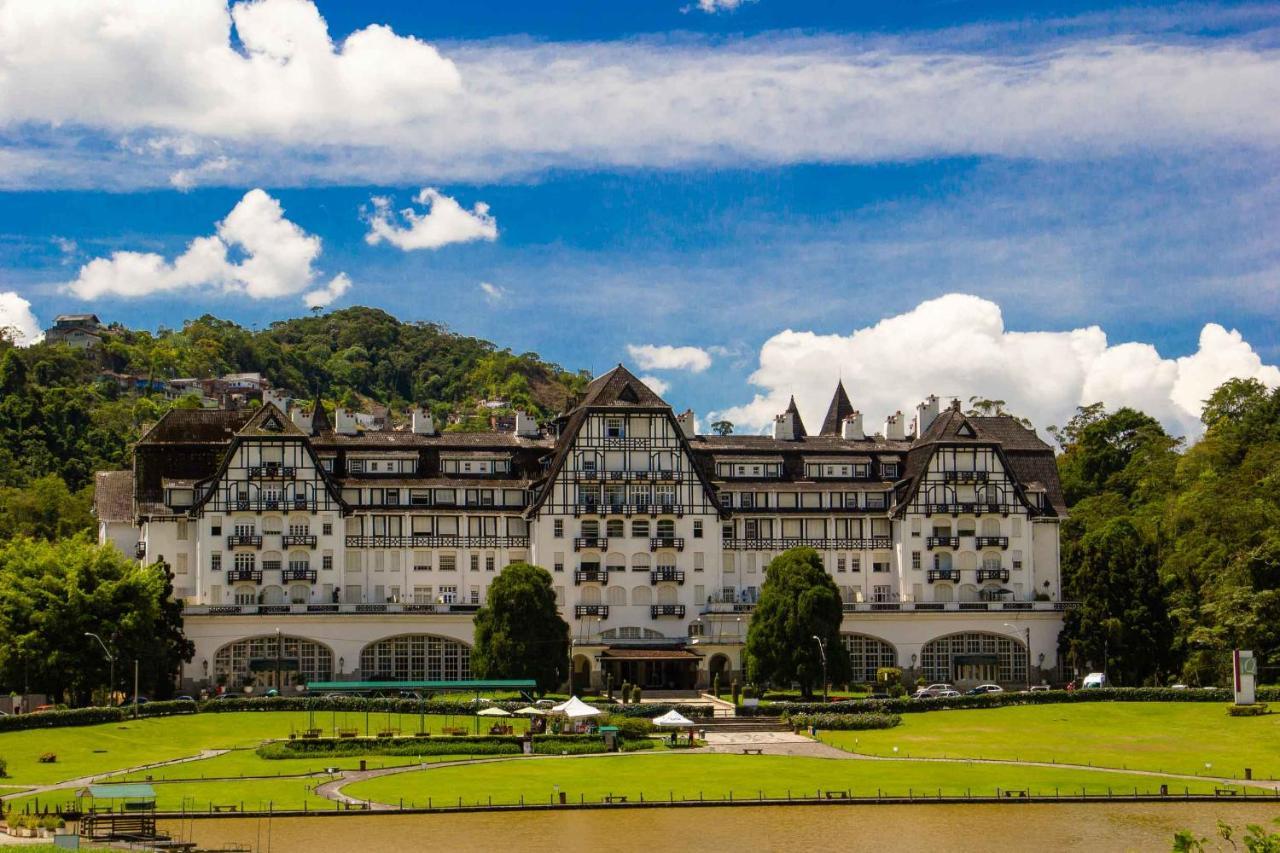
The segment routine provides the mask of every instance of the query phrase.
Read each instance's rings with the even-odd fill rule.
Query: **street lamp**
[[[84,632],[84,636],[94,638],[101,647],[105,655],[109,662],[110,677],[108,693],[108,703],[111,704],[111,700],[114,692],[114,667],[115,659],[100,636],[92,632]]]
[[[829,686],[827,680],[827,662],[825,650],[825,643],[819,636],[813,635],[813,639],[817,642],[821,658],[823,674],[824,698],[824,702],[829,702]]]
[[[1030,627],[1027,626],[1021,630],[1025,630],[1026,676],[1026,687],[1028,692],[1030,692],[1031,684],[1031,652]],[[1010,623],[1003,623],[1004,627],[1009,628],[1015,631],[1019,631],[1019,627]]]

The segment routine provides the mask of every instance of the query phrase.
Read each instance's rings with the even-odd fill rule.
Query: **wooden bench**
[[[426,731],[417,732],[412,735],[416,738],[427,738],[431,736],[431,733]]]
[[[303,731],[301,735],[302,739],[319,739],[322,735],[322,729],[310,729]]]
[[[239,805],[231,804],[229,805],[211,805],[211,810],[216,813],[227,812],[239,812]]]
[[[1029,791],[1025,789],[1015,789],[1013,790],[1006,790],[1002,791],[1002,796],[1006,798],[1029,798]]]
[[[366,802],[350,802],[344,801],[341,806],[345,810],[370,810],[370,805]]]
[[[399,730],[391,729],[383,729],[378,734],[378,738],[395,738],[400,734]]]
[[[1215,788],[1214,794],[1219,797],[1226,796],[1237,796],[1239,792],[1235,789],[1227,788]]]
[[[467,736],[471,731],[465,727],[453,727],[451,728],[443,728],[441,732],[453,736]]]
[[[610,803],[627,803],[627,795],[608,795],[603,798],[603,802]]]
[[[743,755],[748,755],[752,754],[757,755],[763,755],[763,749],[758,747],[745,747],[741,750]]]
[[[850,799],[851,797],[849,790],[829,790],[825,792],[825,797],[827,800],[840,799]]]
[[[355,738],[359,736],[359,729],[338,729],[338,738]]]

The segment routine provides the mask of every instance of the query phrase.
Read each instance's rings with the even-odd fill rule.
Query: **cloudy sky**
[[[59,312],[87,310],[137,326],[173,326],[206,311],[257,326],[317,308],[370,304],[598,373],[621,360],[648,378],[675,405],[731,419],[745,432],[763,428],[794,393],[807,421],[818,421],[840,376],[870,424],[926,395],[999,397],[1044,427],[1091,401],[1142,406],[1178,432],[1194,434],[1200,399],[1226,376],[1249,375],[1280,385],[1280,9],[1273,5],[1014,2],[833,3],[816,0],[656,0],[622,4],[568,0],[550,3],[263,0],[227,4],[218,0],[0,0],[0,320],[33,336]]]

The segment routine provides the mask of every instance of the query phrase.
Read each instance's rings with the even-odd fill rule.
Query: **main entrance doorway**
[[[624,683],[636,684],[643,688],[661,690],[691,690],[695,688],[701,656],[687,650],[675,648],[655,649],[631,648],[610,648],[603,651],[600,658],[603,673],[608,675],[613,686],[618,686]]]

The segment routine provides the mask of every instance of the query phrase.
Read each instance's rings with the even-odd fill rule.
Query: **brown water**
[[[863,805],[601,810],[382,816],[348,815],[320,818],[228,819],[169,822],[164,830],[208,848],[239,842],[258,852],[301,851],[308,853],[362,853],[366,851],[451,851],[483,853],[517,849],[523,853],[591,853],[627,851],[796,851],[820,850],[965,851],[1168,851],[1175,831],[1184,828],[1213,838],[1219,817],[1241,828],[1245,823],[1269,824],[1280,815],[1280,805],[1216,803],[925,805]]]

